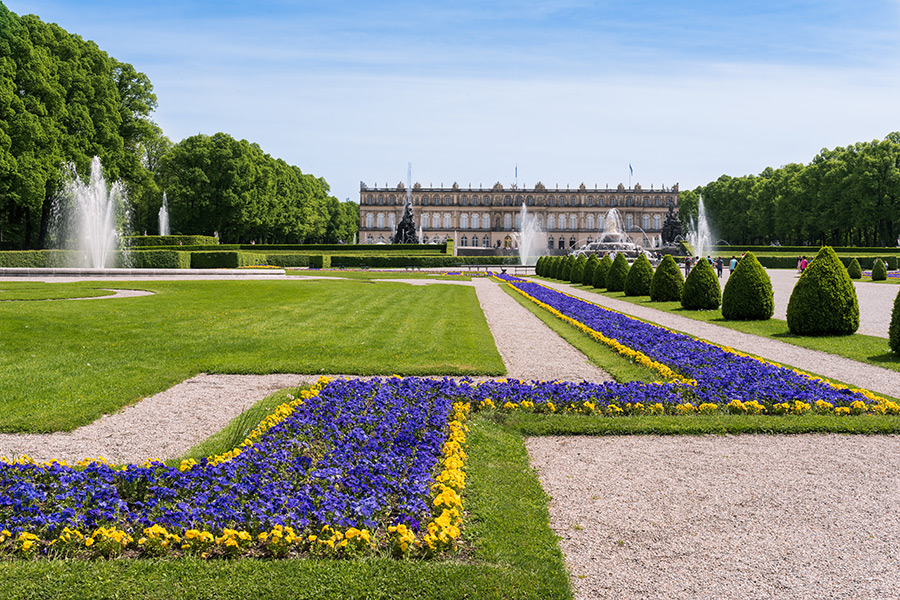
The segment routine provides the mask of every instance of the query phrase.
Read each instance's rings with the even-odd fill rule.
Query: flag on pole
[[[629,167],[630,175],[633,175],[633,169],[631,164],[629,162]]]

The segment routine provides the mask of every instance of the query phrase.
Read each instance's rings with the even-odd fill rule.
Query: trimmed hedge
[[[630,267],[624,254],[619,252],[606,275],[606,289],[611,292],[624,291],[625,282],[627,278]]]
[[[716,272],[706,259],[700,258],[697,263],[691,270],[685,282],[682,294],[681,303],[684,308],[690,310],[712,310],[718,308],[721,302],[721,287]]]
[[[766,320],[772,317],[774,310],[774,296],[771,281],[768,275],[753,253],[749,252],[739,261],[737,266],[728,279],[722,293],[722,313],[724,318],[728,320]]]
[[[873,268],[875,261],[881,258],[888,266],[892,270],[897,270],[890,265],[896,265],[898,260],[896,256],[886,256],[882,257],[874,256],[844,256],[837,259],[848,269],[853,260],[857,260],[862,269],[869,269]],[[762,266],[766,268],[787,269],[796,269],[797,265],[797,256],[757,256],[758,260]]]
[[[129,254],[130,262],[132,268],[145,269],[191,269],[192,253],[188,252],[181,252],[170,250],[132,250]]]
[[[848,335],[853,333],[859,328],[859,306],[854,286],[846,270],[841,263],[833,249],[829,247],[823,247],[798,280],[790,297],[787,309],[787,321],[790,332],[799,335]]]
[[[309,267],[310,255],[291,253],[285,253],[283,254],[266,254],[266,264],[280,266],[278,267],[292,268]]]
[[[219,243],[219,239],[213,236],[193,235],[170,235],[168,236],[131,236],[125,237],[125,244],[133,248],[164,246],[217,246]]]
[[[0,252],[0,268],[62,268],[74,265],[76,260],[76,253],[73,251],[59,250],[28,250],[24,251],[8,251]]]
[[[649,296],[651,283],[654,273],[654,269],[645,255],[641,254],[630,267],[623,287],[626,296]]]
[[[331,255],[314,255],[309,257],[308,265],[310,269],[316,269],[331,268]]]
[[[191,269],[198,269],[234,268],[257,265],[265,265],[266,255],[261,253],[238,252],[234,251],[221,251],[219,252],[191,252]]]
[[[659,264],[651,280],[650,291],[650,299],[654,302],[680,301],[684,285],[684,278],[678,265],[674,258],[670,255],[666,255]]]

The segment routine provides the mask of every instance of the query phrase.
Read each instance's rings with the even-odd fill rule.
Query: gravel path
[[[577,600],[600,599],[816,599],[820,598],[883,599],[900,597],[900,523],[895,508],[900,488],[900,436],[785,435],[716,436],[547,437],[527,439],[527,447],[545,490],[550,496],[551,527],[558,533]]]
[[[565,284],[554,282],[541,282],[548,286],[570,294],[630,315],[725,346],[763,357],[781,364],[798,368],[832,379],[894,397],[900,399],[900,373],[872,365],[758,336],[747,334],[709,323],[694,320],[689,318],[597,294]],[[877,288],[887,287],[880,284],[869,284]],[[863,295],[868,303],[868,288]],[[885,352],[890,351],[885,342]],[[890,320],[890,309],[886,318]]]

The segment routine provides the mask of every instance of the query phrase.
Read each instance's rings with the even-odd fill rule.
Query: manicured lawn
[[[285,274],[302,277],[330,277],[359,280],[413,279],[434,279],[450,281],[470,281],[472,277],[464,275],[445,275],[441,272],[401,271],[391,271],[393,272],[358,270],[320,270],[288,269]]]
[[[101,300],[3,303],[0,333],[0,432],[48,432],[75,428],[201,372],[230,373],[293,373],[394,374],[503,374],[505,370],[472,287],[450,285],[412,286],[405,284],[318,280],[277,281],[115,282],[116,287],[152,290],[155,296]]]
[[[115,288],[115,282],[104,283],[100,282],[83,283],[85,282],[69,283],[17,282],[1,281],[0,286],[0,301],[35,300],[52,300],[106,296],[114,294],[106,288]]]

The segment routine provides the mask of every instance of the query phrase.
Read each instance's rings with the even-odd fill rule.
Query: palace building
[[[679,186],[644,189],[638,184],[628,190],[622,183],[615,188],[587,188],[583,183],[576,189],[547,188],[540,181],[532,188],[504,187],[498,182],[491,188],[463,188],[455,183],[449,188],[424,187],[416,182],[409,193],[421,243],[442,243],[451,239],[461,254],[466,248],[505,249],[517,247],[523,209],[536,217],[540,228],[546,236],[546,249],[558,253],[596,240],[607,228],[606,220],[610,210],[615,209],[624,232],[632,242],[649,249],[659,243],[669,204],[678,207]],[[361,181],[359,243],[370,244],[389,243],[402,216],[408,192],[403,182],[394,187],[369,187]]]

